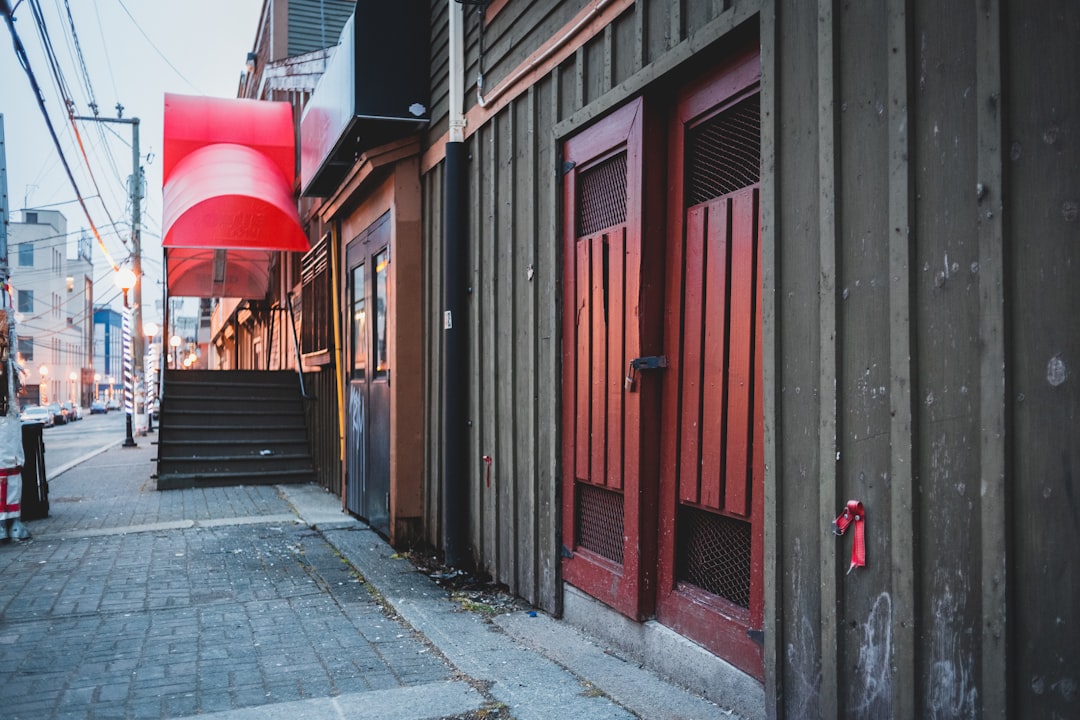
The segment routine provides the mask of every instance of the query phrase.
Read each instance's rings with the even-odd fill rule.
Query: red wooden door
[[[658,384],[643,373],[627,388],[627,369],[632,358],[657,352],[660,340],[659,266],[647,263],[642,244],[644,217],[642,196],[644,105],[639,99],[564,144],[564,204],[563,417],[563,579],[631,617],[644,618],[652,613],[654,600],[655,550],[656,445],[643,440],[656,436]]]
[[[669,197],[665,349],[670,359],[662,395],[664,431],[661,444],[660,533],[657,619],[759,678],[763,673],[760,633],[763,616],[761,513],[763,480],[761,377],[759,236],[760,123],[757,88],[758,60],[755,55],[687,90],[681,97],[669,133],[669,160],[672,191]]]
[[[751,674],[762,678],[762,441],[759,238],[760,126],[758,97],[759,59],[751,52],[681,94],[665,136],[663,126],[653,128],[646,101],[638,99],[567,141],[564,147],[564,217],[562,433],[564,580],[632,618],[652,616]],[[632,361],[648,357],[663,369],[631,371]],[[667,166],[656,161],[667,152]]]

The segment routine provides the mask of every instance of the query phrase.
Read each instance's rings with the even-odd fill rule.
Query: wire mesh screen
[[[687,138],[688,182],[688,205],[692,206],[755,184],[760,181],[760,116],[759,97],[756,93],[691,130]]]
[[[594,166],[582,171],[577,176],[578,207],[577,230],[578,237],[592,235],[604,229],[624,223],[626,219],[627,205],[627,159],[624,151]]]
[[[575,525],[576,546],[587,550],[619,564],[623,564],[623,497],[621,493],[582,483],[576,484]]]
[[[747,522],[682,505],[679,510],[678,524],[677,574],[679,580],[692,584],[745,608],[749,608],[750,590],[751,525]]]

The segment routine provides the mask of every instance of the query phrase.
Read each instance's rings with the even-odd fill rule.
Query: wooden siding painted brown
[[[1080,350],[1074,319],[1080,310],[1080,294],[1067,269],[1077,261],[1075,196],[1080,185],[1079,155],[1064,150],[1063,138],[1077,136],[1080,99],[1062,68],[1080,66],[1080,50],[1070,33],[1080,27],[1080,8],[989,4],[968,7],[927,2],[893,2],[884,6],[819,3],[817,7],[774,4],[776,24],[762,41],[775,119],[765,128],[767,160],[775,163],[772,223],[766,222],[767,286],[776,292],[771,325],[776,340],[765,366],[777,369],[769,416],[776,515],[771,532],[782,560],[771,579],[777,637],[769,643],[770,691],[780,716],[909,717],[1046,717],[1076,714],[1075,679],[1080,633],[1071,619],[1080,590],[1077,568],[1078,513],[1069,499],[1080,451],[1073,439],[1080,396],[1065,367]],[[853,497],[867,502],[868,567],[843,576],[847,548],[821,532],[829,503]],[[835,426],[835,461],[828,459],[829,437],[810,437]],[[836,367],[836,395],[830,396],[828,362]],[[817,117],[796,116],[815,100]],[[817,503],[818,518],[799,509]],[[815,37],[798,36],[806,27],[817,27]]]
[[[305,413],[308,432],[308,440],[312,455],[316,460],[316,482],[332,493],[340,496],[342,488],[338,415],[336,399],[337,394],[333,365],[323,370],[304,374],[305,389],[315,400],[305,401]]]
[[[656,66],[642,67],[643,46],[672,43],[670,26],[651,28],[641,15],[642,3],[629,3],[617,10],[594,30],[575,39],[595,38],[594,49],[570,52],[559,65],[546,65],[481,113],[474,107],[466,130],[469,158],[470,376],[471,437],[470,452],[471,543],[481,568],[544,610],[558,611],[561,600],[559,583],[558,418],[560,252],[558,248],[556,153],[558,137],[590,116],[617,106],[668,71],[693,58],[692,48],[706,46],[753,16],[757,2],[742,2],[728,8],[713,2],[704,25],[691,27],[676,44],[676,50],[659,58]],[[545,4],[509,3],[485,31],[485,81],[512,75],[546,39],[558,36],[585,7],[585,3],[561,3],[551,10]],[[442,231],[442,162],[446,138],[435,129],[446,125],[439,105],[421,165],[424,174],[425,318],[440,317],[441,282],[437,260]],[[425,462],[426,538],[441,544],[439,457],[440,331],[429,322],[426,326],[425,394],[428,410]],[[466,104],[474,105],[479,33],[478,18],[466,12]],[[443,38],[446,21],[446,3],[433,0],[433,36]],[[587,93],[576,79],[581,73],[600,80]],[[433,71],[433,87],[444,87],[446,70]],[[665,33],[662,43],[647,41],[653,31]],[[489,488],[483,456],[492,457]],[[496,63],[494,58],[510,53],[516,59]]]
[[[1005,615],[993,595],[994,613],[986,619],[995,644],[1011,641],[1009,673],[1015,718],[1079,715],[1080,624],[1076,611],[1080,603],[1080,432],[1080,287],[1076,273],[1080,263],[1080,101],[1073,70],[1080,67],[1080,4],[1039,2],[1026,4],[994,2],[976,37],[994,57],[1003,83],[997,96],[992,81],[977,87],[977,103],[985,118],[980,127],[981,237],[978,277],[988,310],[1001,308],[1004,316],[982,330],[1004,346],[1006,393],[991,395],[983,405],[987,451],[1002,443],[1000,433],[1013,441],[1004,444],[1006,467],[982,474],[989,493],[1005,505],[1008,523],[1002,540],[1010,550],[1012,578],[1001,579],[1004,567],[991,567],[983,581],[1018,603]],[[988,382],[1001,383],[1000,369],[989,355],[984,366]],[[994,42],[992,23],[1000,13],[1000,46]],[[1000,282],[1006,297],[1001,300],[993,282]],[[1008,129],[999,136],[994,120]]]
[[[1080,450],[1072,440],[1078,396],[1070,365],[1080,352],[1070,321],[1080,314],[1080,300],[1066,268],[1076,263],[1076,154],[1061,150],[1075,130],[1077,95],[1057,68],[1080,66],[1077,47],[1060,28],[1077,27],[1077,9],[1010,6],[998,30],[999,3],[979,9],[904,2],[854,6],[766,3],[762,13],[764,262],[769,480],[766,484],[768,557],[779,558],[767,571],[767,687],[778,716],[919,716],[954,710],[1031,716],[1073,713],[1076,699],[1059,690],[1075,680],[1054,657],[1075,660],[1080,643],[1067,600],[1076,596],[1077,511],[1068,502]],[[551,123],[527,130],[503,119],[505,108],[471,125],[472,196],[481,212],[471,220],[474,290],[488,278],[488,299],[473,298],[474,434],[494,439],[506,405],[493,404],[494,388],[509,380],[487,355],[498,245],[523,242],[496,222],[506,182],[531,183],[547,193],[554,163],[537,162],[531,178],[513,174],[519,142],[534,142],[542,151],[670,72],[708,43],[672,42],[698,24],[698,2],[666,15],[660,2],[645,16],[638,5],[615,23],[610,52],[580,49],[531,85],[538,107],[551,108]],[[869,567],[844,575],[847,551],[824,527],[848,495],[868,502]],[[528,572],[512,529],[517,524],[501,505],[484,504],[474,532],[482,561],[515,552],[514,573]],[[535,279],[547,290],[537,296],[537,319],[519,313],[513,323],[556,318],[552,223],[538,222]],[[526,397],[516,411],[535,414],[537,433],[545,441],[556,436],[555,415]],[[586,77],[602,77],[612,55],[615,83],[626,57],[638,58],[619,85],[594,96]],[[540,352],[538,388],[549,388],[558,374],[555,352]],[[743,3],[707,24],[720,38],[750,6]],[[482,445],[477,439],[472,474],[476,497],[483,498]],[[937,553],[955,543],[967,550],[942,562]],[[551,558],[555,548],[538,544],[534,558]],[[556,603],[552,595],[537,591],[545,608]],[[1008,137],[1000,129],[1002,107],[1008,114]],[[425,168],[436,168],[440,155],[425,157]],[[1018,577],[1004,575],[1009,557]],[[440,235],[433,221],[427,243]],[[427,180],[437,192],[437,170]],[[540,506],[521,511],[545,516]]]

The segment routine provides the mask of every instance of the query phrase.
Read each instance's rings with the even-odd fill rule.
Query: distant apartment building
[[[95,398],[106,399],[120,398],[122,394],[123,382],[123,314],[109,306],[97,305],[93,312],[93,393]]]
[[[93,268],[90,239],[85,230],[74,237],[68,235],[66,216],[57,210],[23,209],[21,222],[9,222],[9,261],[11,272],[12,300],[15,308],[17,360],[23,370],[23,387],[20,393],[20,405],[70,401],[88,405],[95,373],[92,354],[93,342]]]

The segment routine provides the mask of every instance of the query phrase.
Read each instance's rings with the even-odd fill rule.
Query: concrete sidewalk
[[[50,517],[27,523],[34,539],[0,547],[0,676],[7,718],[183,717],[198,714],[221,718],[644,718],[757,717],[762,713],[736,697],[728,710],[708,702],[631,663],[565,623],[538,612],[516,611],[491,617],[466,610],[363,523],[342,512],[339,500],[315,485],[263,486],[156,491],[153,434],[133,448],[111,447],[50,478]]]

